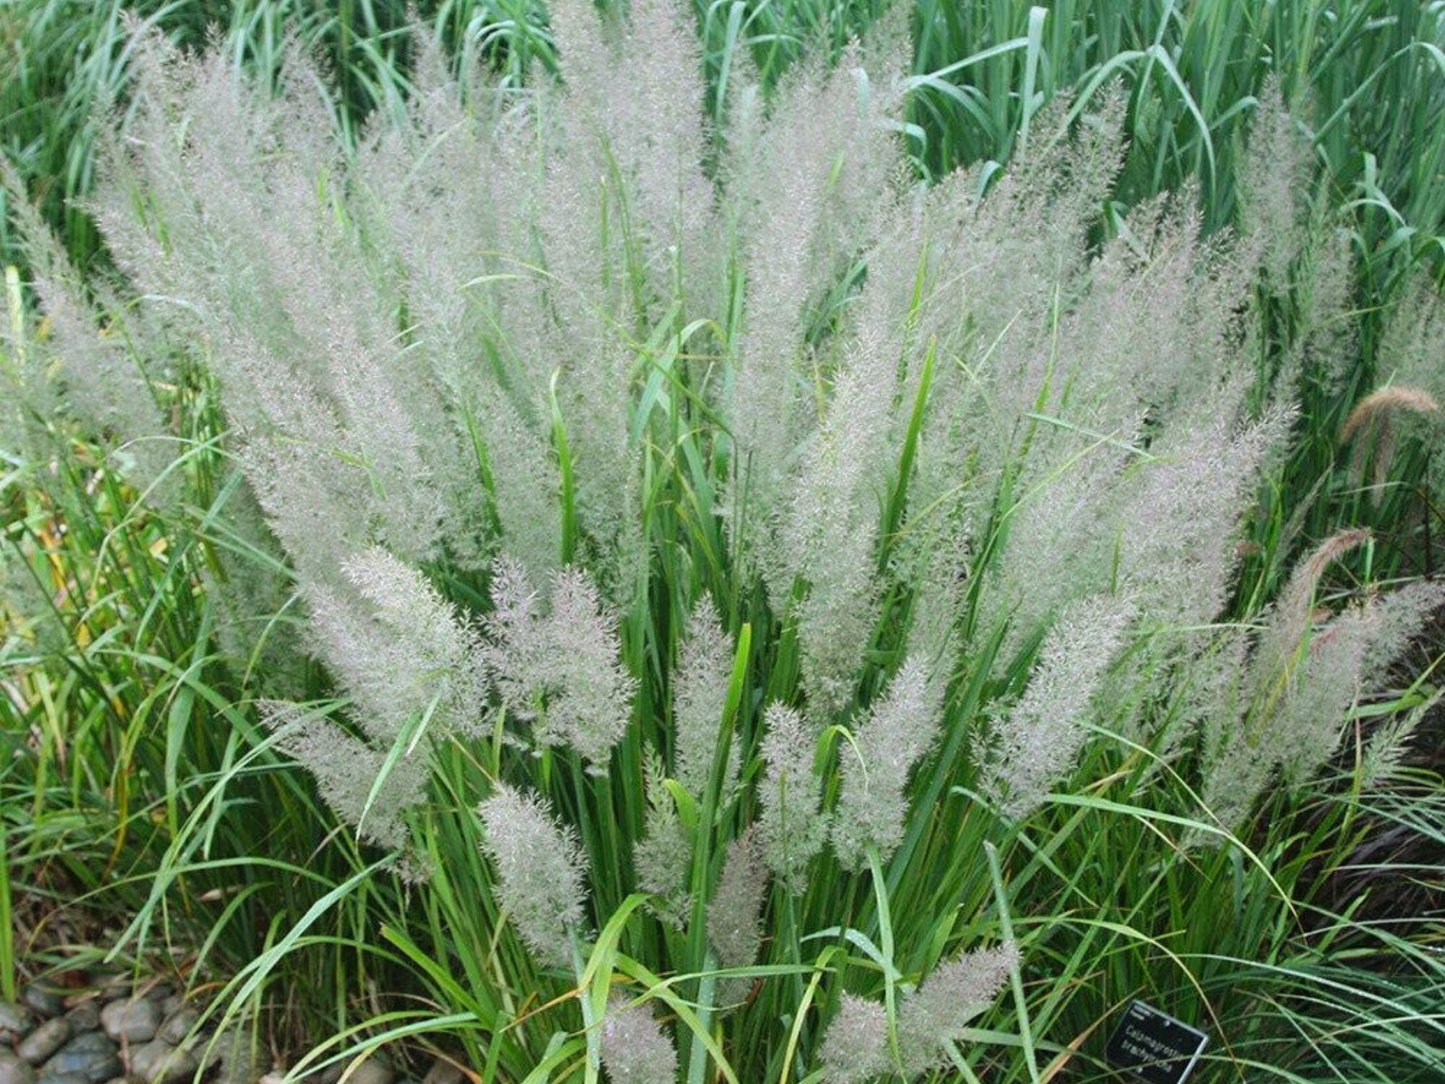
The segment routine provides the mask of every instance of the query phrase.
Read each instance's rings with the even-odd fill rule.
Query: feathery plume
[[[626,732],[636,682],[621,667],[615,618],[605,610],[596,587],[583,571],[570,568],[555,576],[550,598],[552,611],[547,621],[548,671],[541,684],[561,692],[549,698],[545,716],[547,730],[556,732],[594,766],[604,764],[612,748]]]
[[[839,1007],[821,1039],[820,1065],[826,1084],[863,1084],[888,1072],[892,1066],[888,1043],[887,1011],[879,1003],[845,992],[840,995]]]
[[[1429,274],[1418,274],[1397,304],[1381,335],[1376,357],[1376,368],[1393,385],[1418,389],[1428,395],[1437,404],[1445,400],[1445,376],[1439,359],[1445,355],[1445,299]],[[1434,423],[1425,431],[1438,434],[1440,414],[1433,410],[1425,417]],[[1402,422],[1426,420],[1405,415]],[[1433,463],[1440,464],[1445,458],[1436,456]],[[1431,484],[1439,481],[1438,471]]]
[[[1419,388],[1397,385],[1378,389],[1364,398],[1352,409],[1341,431],[1340,444],[1348,443],[1358,434],[1374,425],[1388,425],[1389,415],[1395,411],[1408,411],[1421,414],[1433,414],[1439,410],[1439,405],[1429,392]]]
[[[803,677],[809,711],[815,718],[826,719],[841,714],[853,698],[863,666],[864,656],[877,616],[879,589],[873,575],[873,530],[862,528],[833,535],[825,556],[815,565],[807,596],[797,608]]]
[[[1240,229],[1248,256],[1259,263],[1275,290],[1288,288],[1288,269],[1304,245],[1304,226],[1300,194],[1306,190],[1311,160],[1310,143],[1286,108],[1276,73],[1268,76],[1260,93],[1249,137],[1239,169],[1238,190]]]
[[[32,202],[10,161],[0,156],[0,187],[34,278],[32,285],[49,326],[48,336],[31,340],[26,349],[49,356],[54,376],[64,393],[39,396],[35,406],[61,403],[107,446],[125,475],[143,491],[157,486],[151,498],[164,507],[177,499],[177,479],[163,476],[173,457],[169,430],[137,353],[126,349],[119,304],[102,288],[103,314],[86,299],[83,281],[55,233]],[[38,359],[26,366],[39,376],[42,370]]]
[[[1281,395],[1297,396],[1299,379],[1310,376],[1333,394],[1341,392],[1358,349],[1358,321],[1353,300],[1355,269],[1354,239],[1349,229],[1322,220],[1324,203],[1311,226],[1312,235],[1303,252],[1298,279],[1301,333],[1291,355],[1276,381]]]
[[[909,229],[897,229],[870,251],[868,279],[856,301],[856,325],[844,346],[827,411],[807,443],[781,526],[779,552],[785,567],[771,572],[770,589],[775,600],[786,598],[796,577],[808,583],[808,594],[797,612],[804,680],[810,712],[818,719],[839,714],[852,699],[876,616],[878,590],[874,578],[880,499],[894,461],[890,431],[898,429],[898,414],[913,405],[899,400],[899,356],[904,353],[907,306],[914,285],[919,239]]]
[[[1355,606],[1310,636],[1307,648],[1282,696],[1268,709],[1266,726],[1258,731],[1254,752],[1263,759],[1276,763],[1286,784],[1299,785],[1312,776],[1332,755],[1340,739],[1342,721],[1360,693],[1363,679],[1362,668],[1376,615],[1365,608]]]
[[[1241,824],[1275,772],[1293,786],[1307,781],[1327,762],[1339,744],[1348,712],[1359,696],[1373,694],[1388,678],[1391,667],[1445,600],[1445,586],[1432,583],[1410,584],[1382,600],[1370,599],[1312,629],[1315,586],[1329,564],[1368,538],[1366,531],[1346,531],[1329,538],[1297,566],[1260,638],[1244,681],[1250,698],[1245,711],[1216,729],[1217,736],[1207,743],[1203,798],[1206,806],[1229,829]]]
[[[846,709],[857,686],[867,645],[877,621],[878,587],[875,578],[879,508],[894,464],[895,442],[913,405],[913,395],[900,396],[900,356],[911,356],[906,339],[909,303],[915,284],[921,240],[906,218],[903,226],[891,229],[868,253],[868,277],[853,307],[857,314],[852,329],[841,337],[840,358],[827,408],[807,442],[782,513],[776,554],[763,558],[762,567],[775,604],[788,597],[797,579],[807,584],[807,594],[797,609],[803,680],[810,712],[817,718],[836,716]],[[907,379],[912,383],[919,374],[909,369]]]
[[[1445,382],[1440,371],[1439,358],[1445,351],[1445,299],[1429,273],[1416,273],[1396,305],[1382,332],[1377,353],[1377,370],[1393,384],[1421,387],[1431,393],[1437,402],[1445,397]]]
[[[1430,619],[1445,603],[1445,583],[1438,581],[1418,581],[1403,586],[1371,602],[1377,616],[1362,664],[1367,692],[1372,693],[1383,688],[1390,675],[1390,670],[1427,626]]]
[[[276,747],[305,766],[315,776],[321,795],[338,817],[358,830],[361,837],[386,849],[402,849],[408,844],[405,813],[425,801],[425,787],[430,768],[426,758],[398,758],[386,769],[387,753],[356,738],[326,716],[305,705],[269,702],[262,704],[261,722],[278,735]]]
[[[1069,774],[1087,737],[1083,724],[1106,672],[1124,640],[1134,610],[1126,601],[1096,596],[1068,605],[1044,639],[1038,662],[1021,699],[999,724],[991,744],[981,750],[985,764],[985,790],[1014,818],[1022,818],[1044,801],[1051,787]]]
[[[1427,392],[1437,404],[1445,401],[1445,369],[1439,362],[1445,355],[1445,299],[1430,275],[1419,272],[1396,304],[1393,314],[1382,331],[1376,353],[1376,369],[1394,384],[1418,388]],[[1391,417],[1392,430],[1398,430],[1398,437],[1416,436],[1426,446],[1439,439],[1445,424],[1445,415],[1437,411],[1424,415],[1400,412]],[[1427,458],[1427,482],[1437,504],[1445,502],[1445,456],[1434,454]]]
[[[1387,679],[1389,669],[1445,598],[1445,586],[1424,582],[1403,588],[1382,601],[1374,600],[1348,609],[1313,633],[1289,677],[1249,723],[1241,745],[1266,765],[1276,765],[1285,783],[1296,787],[1313,777],[1338,748],[1349,711],[1359,697],[1370,694]]]
[[[1258,753],[1245,739],[1246,727],[1245,721],[1227,720],[1218,728],[1220,735],[1218,753],[1210,759],[1204,776],[1201,798],[1209,819],[1216,822],[1226,830],[1233,831],[1243,824],[1259,798],[1269,784],[1277,766],[1271,755]],[[1187,837],[1192,845],[1217,845],[1222,841],[1216,834],[1211,833]]]
[[[908,810],[906,788],[911,769],[928,751],[938,729],[941,691],[930,679],[922,659],[910,657],[895,675],[883,695],[849,742],[840,743],[841,791],[831,822],[834,849],[842,866],[855,870],[864,866],[868,848],[876,847],[885,862],[902,840]]]
[[[703,595],[695,605],[688,621],[673,681],[673,713],[676,738],[674,776],[693,796],[701,800],[713,772],[713,762],[731,678],[732,661],[730,644],[710,595]],[[740,762],[735,742],[730,750],[720,792],[726,799],[735,785]]]
[[[659,756],[652,749],[644,750],[644,787],[648,804],[645,816],[645,833],[633,846],[633,857],[638,887],[656,898],[649,904],[660,919],[679,929],[683,927],[689,904],[688,882],[692,853],[692,843],[677,814],[672,796],[664,785],[665,773]]]
[[[787,514],[788,476],[800,465],[798,432],[810,429],[803,362],[808,353],[809,309],[874,235],[900,147],[888,127],[902,100],[893,92],[865,81],[861,52],[851,44],[831,70],[811,59],[788,74],[756,139],[744,139],[730,167],[728,201],[741,236],[751,239],[739,258],[746,272],[745,320],[736,375],[724,404],[736,446],[731,487],[733,545],[739,545],[739,525],[753,540],[752,550],[739,556],[753,567],[768,559],[771,538]],[[780,605],[788,590],[770,575],[769,590]]]
[[[1280,683],[1288,683],[1309,630],[1316,588],[1327,567],[1346,554],[1370,540],[1370,531],[1363,529],[1345,529],[1329,537],[1296,566],[1274,606],[1256,649],[1250,668],[1251,682],[1256,695],[1266,697],[1274,695]]]
[[[563,968],[571,963],[570,944],[585,922],[585,857],[572,829],[557,821],[546,798],[519,790],[499,780],[492,795],[482,802],[478,810],[486,828],[482,848],[491,860],[498,876],[496,894],[523,941],[540,961]]]
[[[1225,605],[1239,562],[1240,525],[1256,492],[1268,457],[1286,436],[1294,414],[1275,409],[1254,422],[1236,427],[1228,411],[1161,438],[1151,450],[1153,460],[1140,465],[1121,495],[1123,527],[1119,541],[1118,576],[1134,600],[1142,620],[1168,628],[1193,628],[1215,620]]]
[[[1301,562],[1297,565],[1281,597],[1279,609],[1296,617],[1308,611],[1312,605],[1316,587],[1328,566],[1371,539],[1370,531],[1362,528],[1343,529],[1326,539]]]
[[[1083,446],[1072,435],[1040,433],[1036,442],[1038,465],[1016,484],[1024,494],[1014,508],[1006,542],[997,559],[984,598],[994,624],[1007,620],[1010,627],[1000,650],[1001,659],[1011,658],[1075,599],[1109,590],[1110,549],[1113,541],[1116,483],[1128,455],[1115,447],[1094,442]]]
[[[1181,668],[1177,684],[1181,735],[1198,732],[1206,780],[1213,774],[1212,767],[1236,740],[1246,709],[1248,692],[1245,679],[1253,640],[1252,630],[1243,624],[1232,624],[1204,635],[1202,644]]]
[[[1376,787],[1387,781],[1402,766],[1408,744],[1423,721],[1440,703],[1445,696],[1445,691],[1437,691],[1433,696],[1407,713],[1382,724],[1376,731],[1365,748],[1360,770],[1361,786]]]
[[[610,1080],[615,1084],[676,1084],[678,1063],[675,1047],[647,1004],[633,1004],[625,994],[615,990],[610,996],[601,1029],[601,1058]]]
[[[1412,414],[1429,417],[1439,412],[1439,405],[1432,395],[1423,389],[1401,385],[1395,385],[1378,389],[1357,403],[1347,418],[1341,432],[1340,444],[1353,443],[1351,470],[1357,484],[1363,483],[1367,461],[1374,458],[1373,487],[1376,500],[1381,493],[1393,461],[1402,416]]]
[[[815,745],[810,726],[799,712],[780,704],[772,704],[765,714],[766,733],[762,740],[761,750],[767,773],[759,785],[758,796],[761,808],[760,827],[767,865],[791,894],[800,894],[806,890],[808,861],[823,847],[827,832],[827,817],[820,809],[821,781],[813,772]]]
[[[675,0],[636,0],[616,31],[580,0],[559,0],[550,6],[572,113],[569,119],[581,145],[601,175],[609,164],[626,178],[629,208],[645,246],[644,262],[658,294],[667,297],[676,261],[699,286],[715,268],[715,194],[702,169],[705,153],[703,64],[690,9]]]
[[[898,1011],[898,1037],[906,1075],[915,1076],[948,1063],[944,1042],[959,1040],[970,1021],[987,1010],[1021,960],[1019,950],[1012,941],[990,949],[975,949],[954,960],[938,965],[912,994],[903,999]]]
[[[502,544],[508,553],[517,555],[534,581],[542,582],[557,572],[561,562],[560,484],[549,446],[524,420],[520,412],[500,395],[477,405],[487,438],[486,449],[493,504],[502,532]]]
[[[56,413],[55,389],[47,376],[46,359],[29,346],[30,331],[23,313],[12,312],[0,326],[0,448],[28,479],[47,458],[46,450],[52,442],[46,424]]]
[[[633,861],[639,889],[656,897],[650,908],[660,919],[677,929],[683,928],[689,898],[686,891],[691,857],[691,839],[674,811],[670,806],[650,806],[645,817],[644,834],[633,844]]]
[[[537,657],[544,649],[542,602],[527,569],[521,562],[503,554],[493,564],[490,590],[492,609],[483,619],[484,645],[483,654],[492,678],[506,708],[524,719],[534,718],[538,707],[532,674],[542,665]]]
[[[377,546],[345,559],[341,566],[349,591],[312,585],[307,592],[320,654],[355,701],[357,720],[376,741],[388,744],[398,739],[415,720],[428,716],[435,733],[479,734],[487,686],[479,638],[457,610],[420,573]]]
[[[715,893],[707,907],[706,916],[708,938],[720,968],[745,967],[754,963],[763,939],[761,919],[767,884],[767,871],[756,827],[752,826],[729,844]],[[720,982],[718,1000],[723,1003],[740,1001],[747,991],[748,979],[732,978]]]
[[[597,770],[605,766],[611,750],[626,732],[636,681],[623,669],[614,617],[603,606],[597,588],[582,569],[566,569],[554,575],[549,594],[549,613],[540,614],[535,591],[522,564],[504,557],[496,562],[493,586],[494,610],[483,623],[488,642],[484,654],[506,707],[521,718],[533,721],[533,737],[543,745],[571,745]]]

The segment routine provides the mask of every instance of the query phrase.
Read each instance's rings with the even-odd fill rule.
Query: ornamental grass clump
[[[1385,695],[1442,595],[1435,585],[1380,585],[1354,560],[1368,535],[1347,529],[1309,552],[1265,507],[1292,439],[1300,388],[1334,387],[1356,340],[1345,253],[1263,162],[1287,154],[1291,175],[1309,171],[1277,94],[1262,100],[1239,232],[1206,235],[1190,189],[1101,218],[1123,158],[1126,100],[1119,88],[1056,102],[1033,117],[1014,161],[917,183],[909,161],[906,9],[881,20],[867,41],[804,60],[767,93],[739,63],[711,127],[686,5],[634,0],[627,17],[560,0],[550,7],[561,75],[498,85],[417,36],[413,93],[375,116],[355,147],[334,136],[311,61],[294,50],[270,94],[214,54],[189,55],[142,31],[135,98],[102,141],[103,178],[91,205],[119,270],[113,287],[87,291],[22,204],[47,332],[8,352],[5,378],[22,404],[3,436],[37,470],[76,432],[139,494],[135,508],[188,539],[178,558],[223,623],[205,657],[246,721],[257,686],[267,729],[245,736],[309,770],[368,878],[404,880],[377,954],[421,983],[488,1079],[868,1081],[968,1066],[991,1079],[1041,1079],[1040,1057],[1067,1059],[1097,1027],[1079,1019],[1090,996],[1110,1005],[1162,981],[1111,962],[1184,929],[1200,862],[1224,880],[1265,869],[1248,842],[1263,807],[1306,787],[1331,794],[1330,759],[1363,711],[1393,719],[1415,701]],[[1115,844],[1086,826],[1108,813],[1141,830],[1120,859],[1155,862],[1122,919],[1092,920],[1123,888],[1084,880]],[[1267,311],[1297,303],[1302,336],[1273,352],[1259,335]],[[1389,775],[1407,728],[1358,737],[1376,779]],[[1266,562],[1247,559],[1259,533],[1278,542]]]

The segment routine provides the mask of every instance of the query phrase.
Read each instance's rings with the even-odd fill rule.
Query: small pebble
[[[72,1007],[66,1014],[66,1019],[70,1021],[73,1032],[77,1034],[84,1032],[97,1030],[100,1026],[100,1005],[94,1000],[86,1000]]]
[[[98,992],[102,1001],[107,1002],[125,997],[130,993],[131,985],[129,973],[114,973],[100,977],[98,984]]]
[[[160,1002],[160,1008],[163,1016],[169,1017],[179,1011],[184,1007],[185,999],[183,995],[179,994],[173,994]]]
[[[130,1052],[130,1078],[138,1084],[176,1084],[194,1074],[198,1066],[197,1059],[191,1051],[177,1048],[157,1039],[137,1047]]]
[[[83,1033],[72,1040],[59,1050],[42,1068],[42,1073],[82,1076],[89,1084],[99,1084],[123,1072],[117,1045],[97,1030]]]
[[[132,1043],[141,1043],[153,1039],[160,1024],[160,1012],[156,1002],[146,999],[111,1002],[102,1009],[100,1019],[105,1032],[114,1040]]]
[[[62,1053],[85,1052],[90,1053],[113,1053],[117,1048],[115,1042],[99,1031],[92,1031],[82,1033],[76,1036],[61,1049]]]
[[[335,1084],[340,1078],[345,1067],[345,1063],[337,1062],[309,1074],[302,1079],[308,1084]]]
[[[36,1073],[33,1067],[28,1063],[7,1050],[0,1049],[0,1084],[35,1084]]]
[[[49,1020],[43,1023],[27,1036],[16,1048],[16,1055],[33,1065],[37,1065],[45,1061],[71,1038],[71,1028],[69,1022],[62,1017]]]
[[[188,1009],[182,1009],[167,1018],[157,1033],[157,1038],[173,1045],[179,1045],[184,1041],[198,1021],[200,1015],[196,1010]]]
[[[35,1022],[30,1012],[22,1006],[11,1002],[0,1001],[0,1045],[12,1045],[22,1039],[33,1029]]]
[[[388,1065],[376,1058],[371,1058],[360,1065],[353,1071],[347,1079],[348,1084],[393,1084],[396,1074]]]
[[[160,1003],[176,995],[177,991],[173,985],[169,983],[159,983],[146,990],[145,997],[148,999]]]
[[[233,1025],[224,1031],[203,1040],[199,1045],[198,1052],[207,1070],[216,1067],[213,1084],[257,1084],[265,1065],[260,1061],[253,1045],[252,1036],[248,1031]]]
[[[32,982],[21,990],[21,1000],[27,1007],[40,1016],[49,1018],[60,1015],[64,1009],[63,999],[55,990]]]
[[[36,1078],[35,1084],[90,1084],[88,1078],[82,1074],[74,1073],[56,1073],[47,1071],[39,1074]]]
[[[421,1084],[462,1084],[463,1074],[452,1061],[438,1057],[430,1067]]]

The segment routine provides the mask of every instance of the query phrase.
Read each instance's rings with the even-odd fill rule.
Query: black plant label
[[[1136,999],[1131,1004],[1110,1038],[1106,1050],[1106,1057],[1115,1067],[1128,1072],[1147,1084],[1182,1084],[1189,1077],[1208,1041],[1206,1034]]]

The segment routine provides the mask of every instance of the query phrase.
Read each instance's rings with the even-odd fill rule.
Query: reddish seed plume
[[[1407,411],[1420,414],[1433,414],[1439,410],[1439,406],[1433,396],[1423,389],[1397,385],[1376,390],[1359,402],[1350,413],[1341,431],[1340,443],[1347,443],[1364,431],[1376,425],[1387,424],[1389,416],[1396,411]]]

